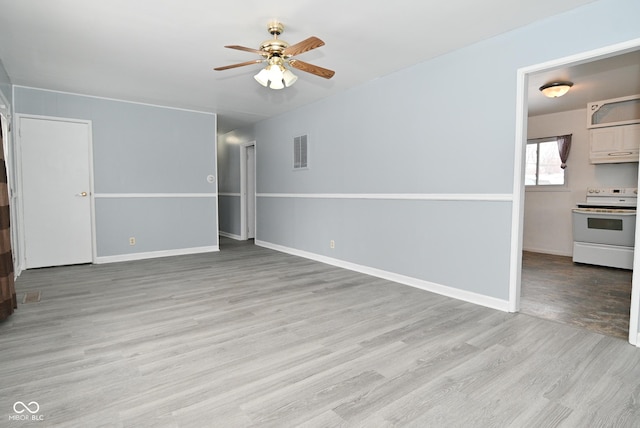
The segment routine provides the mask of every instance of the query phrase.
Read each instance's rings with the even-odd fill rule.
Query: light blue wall
[[[97,256],[101,257],[161,251],[175,251],[206,247],[218,247],[217,229],[216,184],[207,182],[207,175],[216,176],[216,115],[21,87],[15,87],[15,113],[92,120],[93,141],[96,236]],[[139,193],[146,197],[112,197]],[[136,246],[130,246],[128,239],[136,236]],[[158,194],[172,194],[167,197],[147,197]]]
[[[0,58],[0,91],[4,97],[11,105],[12,103],[12,98],[11,83],[10,79],[2,62]]]
[[[257,240],[326,256],[506,301],[508,297],[512,203],[496,201],[428,201],[290,198],[290,193],[477,194],[492,196],[513,193],[517,69],[640,37],[640,2],[636,0],[602,0],[431,60],[256,125],[258,211]],[[303,133],[309,133],[310,167],[308,171],[292,171],[292,138]],[[279,197],[263,197],[261,193],[283,194]],[[336,249],[329,249],[329,239],[336,241]]]
[[[241,144],[250,142],[254,140],[253,129],[239,129],[220,136],[218,140],[218,192],[221,194],[219,198],[219,230],[235,236],[241,236],[240,183],[240,148]]]

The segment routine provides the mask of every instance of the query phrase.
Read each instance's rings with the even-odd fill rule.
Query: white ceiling
[[[298,107],[442,54],[561,12],[589,3],[594,0],[450,0],[446,1],[408,0],[397,2],[362,0],[280,0],[274,3],[255,0],[220,2],[209,0],[114,0],[107,1],[66,0],[0,0],[0,57],[13,84],[219,113],[219,132],[225,132]],[[298,59],[337,71],[335,77],[329,81],[301,71],[295,86],[278,91],[266,89],[251,78],[261,67],[255,65],[223,71],[212,71],[213,67],[257,59],[255,54],[227,49],[223,45],[236,44],[254,48],[270,37],[266,30],[267,23],[275,18],[286,25],[281,38],[293,44],[313,35],[325,40],[325,46],[300,55]],[[531,82],[565,75],[576,83],[573,94],[587,85],[586,74],[573,76],[568,70],[559,70],[553,75],[532,77]],[[533,94],[531,112],[543,112],[543,105],[534,100]],[[567,102],[567,96],[555,101]]]
[[[640,94],[640,50],[610,57],[591,61],[577,65],[563,67],[538,73],[529,77],[528,92],[528,111],[531,116],[586,108],[589,102]],[[539,89],[543,84],[558,81],[569,81],[574,84],[567,94],[559,98],[550,99],[543,96]]]

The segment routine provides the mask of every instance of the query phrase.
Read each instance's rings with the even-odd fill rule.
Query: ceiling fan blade
[[[283,56],[288,57],[294,56],[311,50],[322,46],[325,44],[322,40],[314,36],[312,36],[300,42],[290,46],[283,50]]]
[[[251,61],[250,61],[219,67],[214,68],[214,70],[219,71],[235,68],[250,65],[260,63],[264,61],[262,60],[253,60]]]
[[[223,47],[238,50],[255,53],[260,55],[264,55],[267,54],[263,51],[247,47],[236,45],[228,45]]]
[[[324,78],[329,79],[333,77],[335,73],[334,71],[314,65],[298,60],[289,60],[290,65],[295,68]]]

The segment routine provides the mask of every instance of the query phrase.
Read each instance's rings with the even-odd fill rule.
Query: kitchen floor
[[[521,312],[536,317],[582,327],[591,331],[627,340],[631,293],[632,271],[614,268],[573,263],[572,257],[558,256],[524,251],[523,255],[521,305]]]

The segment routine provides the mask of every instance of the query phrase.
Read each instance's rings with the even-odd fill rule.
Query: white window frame
[[[553,192],[564,191],[569,191],[568,184],[568,175],[566,174],[566,170],[563,169],[564,179],[564,184],[525,184],[525,191],[549,191]],[[539,147],[540,143],[555,142],[557,145],[557,137],[549,137],[545,138],[528,139],[526,143],[527,147],[530,144],[534,144],[538,145],[536,164],[536,182],[539,177],[539,156],[540,152]],[[525,158],[526,156],[526,146],[525,148]],[[558,157],[559,160],[559,154]]]

